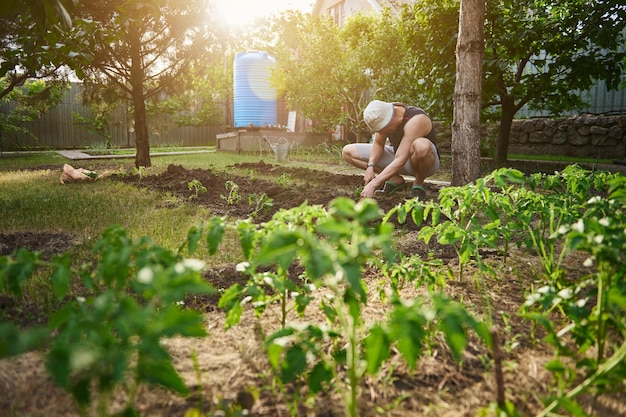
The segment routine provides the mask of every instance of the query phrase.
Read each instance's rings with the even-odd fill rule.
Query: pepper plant
[[[288,314],[294,310],[301,316],[310,302],[310,294],[315,288],[314,283],[307,282],[307,276],[300,276],[293,280],[289,278],[289,271],[293,260],[292,252],[301,240],[312,238],[310,234],[316,221],[329,215],[322,206],[310,206],[304,203],[296,208],[279,210],[270,220],[262,225],[256,225],[247,220],[238,222],[235,227],[238,233],[245,260],[237,265],[237,269],[250,277],[245,285],[235,284],[224,291],[218,303],[219,308],[224,308],[226,315],[225,327],[230,327],[239,323],[245,305],[251,303],[255,312],[259,317],[269,308],[274,312],[283,328],[286,323]],[[211,239],[207,238],[214,245],[219,244],[223,235],[223,229],[229,226],[223,223],[218,227],[215,223],[211,230],[221,229],[219,236],[213,232]],[[279,312],[272,310],[277,301],[279,305]],[[290,306],[290,301],[294,301],[293,310]]]
[[[136,390],[143,383],[159,385],[181,394],[188,394],[188,389],[174,368],[170,356],[161,343],[161,339],[179,335],[185,337],[201,337],[207,335],[201,313],[182,309],[180,304],[188,293],[210,293],[212,288],[201,280],[200,273],[204,266],[204,261],[183,258],[179,254],[155,245],[146,237],[133,242],[122,228],[113,226],[106,230],[93,248],[96,259],[95,265],[83,265],[76,270],[72,268],[69,255],[59,256],[45,263],[36,255],[26,256],[26,251],[15,260],[3,256],[0,271],[4,284],[16,285],[29,279],[35,271],[44,266],[51,269],[53,286],[60,301],[70,294],[70,283],[73,277],[79,278],[83,289],[51,316],[48,326],[49,348],[46,358],[46,367],[53,380],[72,395],[82,415],[86,415],[95,399],[99,416],[110,415],[111,396],[117,387],[127,393],[124,415],[138,415],[134,402]],[[20,349],[25,342],[18,339],[19,345],[13,350]]]
[[[604,183],[593,180],[588,170],[583,177],[581,186],[568,185],[567,190],[573,190],[577,199],[587,198],[576,218],[560,226],[554,234],[555,239],[561,239],[566,252],[587,253],[587,257],[578,268],[587,272],[578,278],[548,282],[527,298],[524,309],[524,315],[544,326],[548,333],[546,340],[556,348],[557,356],[547,367],[557,378],[568,381],[565,375],[574,375],[577,370],[583,370],[587,378],[573,388],[559,391],[540,415],[546,416],[560,408],[570,411],[580,409],[574,398],[586,391],[593,390],[601,392],[608,387],[621,385],[625,371],[626,341],[626,266],[626,234],[626,176],[599,174]],[[557,309],[561,313],[561,321],[551,319],[550,313]],[[563,361],[562,357],[572,358],[572,361]]]
[[[305,325],[293,325],[285,327],[269,336],[266,345],[270,362],[276,371],[281,384],[294,382],[309,388],[309,394],[313,396],[334,382],[343,396],[346,416],[356,416],[360,384],[365,372],[376,373],[382,362],[388,358],[390,344],[398,344],[399,349],[409,364],[413,367],[423,348],[434,338],[432,331],[443,331],[456,358],[467,342],[465,327],[469,325],[485,334],[484,327],[468,315],[460,304],[456,305],[437,295],[433,296],[434,313],[428,302],[417,302],[414,310],[407,309],[396,294],[393,298],[395,306],[387,324],[368,324],[363,321],[362,312],[367,303],[368,289],[361,275],[364,266],[384,268],[391,277],[398,277],[417,262],[413,259],[404,264],[391,248],[392,224],[381,220],[383,215],[374,200],[366,199],[356,202],[347,198],[332,200],[328,210],[329,216],[317,220],[313,235],[299,230],[279,230],[265,241],[264,249],[259,252],[259,261],[265,263],[277,258],[286,265],[297,260],[303,264],[310,281],[330,292],[321,298],[320,308],[327,320],[327,326]],[[439,326],[432,326],[432,320],[438,321]],[[431,278],[437,283],[438,279],[434,273]],[[399,265],[396,272],[393,265]]]

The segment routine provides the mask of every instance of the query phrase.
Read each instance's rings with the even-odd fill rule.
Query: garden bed
[[[554,348],[544,341],[545,331],[518,314],[527,296],[541,275],[542,265],[536,254],[523,247],[511,250],[504,265],[501,248],[482,249],[481,260],[498,272],[477,280],[478,266],[471,263],[465,266],[463,277],[459,278],[459,259],[452,246],[419,239],[421,225],[394,219],[394,249],[405,256],[419,255],[422,259],[441,261],[441,270],[449,276],[443,292],[478,315],[484,314],[484,301],[489,298],[494,328],[498,333],[504,373],[502,386],[497,384],[494,372],[494,352],[473,336],[459,363],[455,361],[444,340],[435,340],[413,370],[407,367],[394,347],[391,358],[377,376],[363,378],[358,407],[360,416],[476,416],[490,408],[498,400],[497,388],[504,388],[506,397],[522,416],[535,416],[544,408],[546,399],[555,394],[553,375],[545,369],[554,356]],[[164,343],[172,354],[176,368],[193,392],[189,398],[178,397],[164,390],[144,387],[137,394],[137,409],[145,416],[183,416],[186,410],[200,405],[208,411],[224,400],[251,406],[251,416],[289,416],[289,400],[274,383],[263,346],[264,336],[277,328],[276,320],[267,313],[258,319],[250,308],[244,311],[240,324],[226,331],[224,312],[218,305],[219,295],[193,297],[186,300],[186,307],[204,312],[210,336],[202,339],[171,338]],[[363,177],[262,162],[235,165],[237,172],[246,171],[249,176],[171,165],[160,175],[112,175],[99,181],[121,181],[138,187],[163,191],[208,209],[212,215],[233,219],[249,219],[258,224],[269,221],[280,209],[290,209],[305,204],[326,206],[339,196],[355,199]],[[0,362],[0,390],[4,393],[0,406],[14,415],[78,415],[70,397],[54,385],[46,373],[39,353],[28,353],[17,358]],[[377,268],[364,270],[363,277],[369,291],[367,304],[362,313],[363,321],[371,323],[382,319],[391,308],[382,296],[389,288]],[[62,252],[67,248],[59,244],[60,234],[39,235],[0,235],[0,254],[8,254],[18,247],[26,247],[49,254]],[[581,396],[579,402],[588,414],[598,417],[626,415],[626,397],[622,386],[621,392]],[[247,278],[233,263],[210,268],[203,275],[205,280],[222,291],[237,283],[245,285]],[[35,304],[20,303],[4,296],[0,301],[3,314],[26,326],[44,321]],[[307,411],[302,406],[299,415],[340,416],[344,414],[342,398],[337,392],[327,389]],[[580,267],[586,255],[572,252],[564,259],[563,268],[569,280],[576,281],[589,272]],[[290,316],[289,321],[323,323],[325,318],[319,310],[309,309],[305,317]],[[386,212],[393,210],[406,196],[401,194],[378,199],[378,205]],[[400,290],[406,300],[428,294],[427,287],[407,285]],[[437,202],[442,185],[427,183],[428,198]],[[293,266],[289,271],[289,279],[296,281],[303,270]],[[314,303],[325,295],[319,293]],[[572,378],[580,381],[583,375]]]

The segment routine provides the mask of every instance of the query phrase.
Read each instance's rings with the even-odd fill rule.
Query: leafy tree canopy
[[[94,58],[86,73],[88,82],[115,86],[120,98],[130,101],[134,115],[136,152],[135,166],[150,166],[149,143],[146,103],[169,91],[184,92],[184,75],[195,63],[199,63],[219,45],[219,38],[210,26],[209,11],[205,0],[161,0],[150,2],[131,0],[87,0],[80,4],[79,15],[95,22],[98,26],[93,48]]]
[[[95,25],[87,21],[80,19],[71,20],[69,16],[73,2],[62,0],[7,0],[0,7],[0,76],[5,78],[0,94],[0,98],[10,93],[15,87],[23,84],[27,79],[42,78],[67,77],[67,68],[76,68],[79,78],[82,74],[80,68],[91,60],[91,41]]]
[[[501,120],[495,158],[498,164],[506,162],[510,129],[514,115],[526,104],[532,109],[545,109],[556,115],[568,110],[572,110],[585,106],[584,101],[577,92],[589,89],[597,80],[604,80],[609,90],[618,88],[625,55],[623,48],[626,22],[626,8],[622,2],[611,0],[598,1],[578,0],[549,1],[545,0],[503,1],[487,3],[485,32],[486,46],[485,51],[483,100],[485,107],[498,106],[495,113]]]
[[[321,132],[333,129],[338,124],[344,125],[358,138],[368,132],[362,121],[362,111],[370,98],[372,89],[378,89],[375,94],[390,96],[389,92],[382,87],[395,69],[389,64],[403,58],[406,46],[397,35],[398,27],[391,15],[385,12],[377,15],[357,14],[347,19],[344,27],[340,28],[331,20],[326,18],[318,19],[296,13],[285,15],[275,23],[275,31],[280,33],[276,53],[278,69],[275,81],[285,92],[287,105],[316,122],[314,129]]]
[[[51,108],[60,102],[68,87],[65,82],[58,80],[27,80],[24,84],[18,87],[12,88],[10,92],[0,99],[0,106],[3,110],[0,114],[0,152],[4,146],[5,141],[13,135],[33,135],[23,124],[35,121]],[[6,85],[10,83],[9,79],[3,77],[0,81],[0,88],[6,89]]]

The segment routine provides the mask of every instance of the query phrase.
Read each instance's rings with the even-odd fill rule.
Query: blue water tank
[[[270,85],[271,68],[276,64],[275,58],[266,52],[258,51],[254,52],[237,52],[234,61],[234,127],[249,127],[250,125],[260,127],[265,125],[272,126],[277,125],[277,90]]]

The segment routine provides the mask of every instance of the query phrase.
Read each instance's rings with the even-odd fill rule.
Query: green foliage
[[[120,6],[115,3],[104,3],[99,7],[82,6],[79,10],[79,15],[94,22],[98,29],[91,48],[94,58],[84,76],[91,83],[110,86],[115,89],[119,97],[131,104],[134,117],[135,142],[137,150],[135,161],[136,166],[151,166],[148,121],[149,100],[160,100],[165,92],[176,92],[183,96],[189,94],[188,85],[183,82],[184,77],[198,62],[207,57],[207,52],[218,45],[217,26],[211,25],[211,17],[204,1],[190,0],[182,2],[168,0],[164,1],[144,3],[128,2]],[[143,62],[144,65],[129,65],[129,62]]]
[[[273,205],[273,199],[269,197],[266,193],[258,194],[254,193],[249,195],[248,200],[248,204],[254,208],[250,216],[253,218],[257,216],[259,212],[269,210]]]
[[[26,329],[21,329],[11,323],[0,322],[0,358],[5,358],[19,355],[25,352],[35,350],[42,347],[46,341],[48,336],[48,330],[42,327],[37,327]]]
[[[398,28],[399,35],[405,46],[404,54],[397,61],[395,70],[390,70],[379,84],[384,87],[383,96],[389,100],[416,103],[438,119],[451,121],[456,67],[455,55],[459,24],[458,20],[460,2],[456,0],[445,0],[443,1],[421,1],[409,6],[404,6],[395,24]]]
[[[11,18],[17,15],[23,14],[31,18],[36,25],[37,31],[44,31],[60,23],[65,28],[72,28],[72,22],[70,14],[73,10],[74,5],[71,1],[65,0],[45,0],[34,2],[27,2],[20,0],[6,0],[0,8],[0,18]],[[23,13],[25,8],[27,13]]]
[[[188,183],[188,188],[189,190],[194,192],[194,194],[189,197],[190,199],[197,198],[200,192],[207,192],[207,189],[199,180],[195,179]]]
[[[232,87],[229,80],[232,74],[227,73],[223,62],[223,56],[216,51],[213,55],[204,62],[202,66],[190,68],[189,73],[179,77],[177,85],[169,88],[170,95],[166,99],[161,98],[149,101],[147,105],[149,114],[161,113],[171,115],[174,123],[178,126],[193,126],[222,125],[228,122],[223,120],[223,102],[230,99],[232,92]]]
[[[417,104],[438,119],[451,120],[456,69],[455,53],[458,28],[459,0],[431,0],[403,6],[399,15],[384,10],[374,15],[357,14],[348,17],[340,29],[327,19],[316,20],[296,15],[285,16],[271,28],[272,37],[278,32],[276,85],[286,92],[287,105],[316,121],[315,130],[325,132],[340,124],[345,126],[357,140],[366,131],[361,121],[362,111],[366,100],[373,98]],[[511,120],[525,104],[532,109],[545,110],[555,115],[582,108],[586,105],[580,92],[588,89],[600,80],[605,81],[611,90],[619,86],[625,54],[623,47],[626,12],[619,2],[604,0],[582,5],[578,0],[558,1],[533,0],[513,2],[500,0],[487,3],[486,9],[483,81],[483,105],[485,118],[501,120],[496,157],[505,159]]]
[[[24,296],[29,281],[44,266],[54,295],[64,303],[45,329],[20,330],[10,323],[0,323],[0,355],[8,356],[49,345],[48,368],[55,381],[70,391],[83,408],[97,400],[105,411],[109,393],[119,385],[129,393],[128,412],[134,412],[132,400],[136,386],[142,382],[163,385],[176,392],[186,392],[159,340],[177,334],[193,337],[205,334],[200,315],[180,308],[186,294],[208,291],[199,276],[203,262],[182,257],[185,250],[190,257],[205,243],[210,255],[216,255],[228,234],[238,237],[244,260],[237,267],[249,280],[223,291],[219,304],[226,315],[226,326],[236,326],[247,308],[259,315],[273,314],[281,328],[263,339],[276,384],[296,411],[311,404],[320,393],[334,390],[343,395],[347,415],[354,415],[363,377],[383,372],[393,351],[413,370],[423,356],[444,342],[452,357],[458,359],[474,336],[491,347],[489,329],[491,314],[486,288],[498,271],[482,259],[482,250],[495,248],[506,258],[510,244],[539,255],[542,263],[519,314],[545,329],[546,343],[553,345],[555,356],[545,368],[555,376],[555,389],[541,415],[578,412],[577,396],[586,391],[600,393],[622,387],[626,354],[625,226],[626,176],[569,167],[561,172],[528,176],[511,169],[496,170],[474,184],[442,190],[438,203],[409,200],[382,214],[375,201],[338,198],[327,207],[306,205],[278,212],[266,223],[256,224],[250,219],[232,222],[216,216],[191,229],[176,253],[154,245],[146,237],[134,243],[123,229],[109,228],[94,246],[94,261],[76,269],[67,253],[45,262],[39,254],[21,250],[0,259],[0,291],[17,297]],[[463,270],[468,263],[475,264],[485,310],[479,320],[466,307],[439,293],[450,273],[438,259],[405,258],[393,251],[392,215],[400,225],[410,220],[421,227],[419,239],[454,246]],[[375,290],[389,307],[386,315],[375,322],[366,322],[363,314]],[[376,271],[387,281],[384,288],[368,286],[363,270]],[[427,291],[415,299],[401,298],[401,289],[407,285],[424,286]],[[302,315],[316,307],[325,319],[322,323],[302,322]],[[497,411],[500,415],[518,415],[512,402]],[[564,274],[564,261],[581,263],[571,265],[581,273]],[[223,406],[234,415],[242,410]]]
[[[276,181],[277,184],[283,186],[288,187],[290,184],[292,180],[292,178],[290,174],[288,173],[284,173],[280,175]]]
[[[109,415],[108,409],[114,388],[125,389],[128,395],[126,410],[134,413],[134,396],[140,383],[159,385],[184,395],[189,391],[173,366],[170,355],[161,344],[161,339],[179,335],[185,337],[201,337],[207,335],[201,313],[184,310],[180,307],[187,294],[204,294],[213,291],[199,276],[205,264],[201,260],[186,259],[155,245],[146,237],[134,243],[122,228],[112,227],[105,231],[93,248],[97,262],[92,266],[85,264],[78,270],[71,270],[68,256],[60,256],[47,263],[23,250],[15,258],[1,257],[0,268],[2,288],[13,282],[9,287],[16,296],[20,294],[20,284],[30,277],[36,269],[46,265],[52,269],[51,276],[57,297],[61,300],[70,294],[70,277],[78,277],[85,289],[80,295],[67,302],[51,317],[46,334],[49,339],[49,350],[46,360],[47,369],[55,382],[69,392],[83,411],[97,400],[100,415]],[[8,345],[4,341],[0,346],[3,356],[16,354],[39,346],[44,336],[43,329],[34,329],[17,334],[10,325],[1,324],[0,331],[3,335],[13,335]]]
[[[315,130],[319,132],[327,132],[344,119],[341,108],[345,98],[344,88],[353,84],[353,80],[345,79],[342,66],[346,52],[343,48],[340,35],[341,29],[329,19],[315,19],[310,16],[299,14],[289,14],[282,19],[273,31],[278,32],[279,45],[276,49],[277,71],[272,80],[284,92],[287,106],[316,121]],[[310,81],[323,79],[325,83],[316,83]],[[298,50],[298,54],[293,54],[292,50]]]
[[[64,68],[71,67],[79,78],[82,78],[84,65],[88,64],[92,57],[91,49],[95,28],[92,22],[77,18],[71,19],[67,11],[72,9],[73,3],[65,0],[33,2],[26,2],[17,7],[15,0],[7,0],[0,7],[0,19],[2,26],[0,33],[3,46],[0,50],[0,77],[8,82],[2,84],[0,91],[0,100],[30,79],[64,79]],[[60,20],[64,25],[57,24]]]
[[[422,348],[432,336],[431,328],[444,333],[454,355],[458,356],[467,342],[464,326],[469,325],[485,336],[484,328],[470,317],[460,305],[455,306],[440,296],[435,295],[433,301],[436,314],[427,311],[409,314],[400,303],[388,321],[394,330],[385,331],[378,325],[368,329],[361,316],[362,310],[367,305],[368,291],[360,273],[364,266],[383,265],[392,270],[396,255],[391,247],[392,227],[388,222],[381,222],[382,214],[374,200],[367,199],[356,202],[347,198],[339,198],[332,201],[327,212],[315,208],[306,215],[302,207],[279,213],[262,231],[263,235],[255,239],[261,249],[250,257],[251,261],[239,265],[251,278],[245,286],[235,285],[226,291],[220,300],[220,306],[226,309],[228,327],[239,322],[244,303],[252,302],[256,311],[265,309],[270,300],[264,287],[272,289],[282,308],[281,329],[267,337],[266,344],[269,359],[282,388],[291,383],[300,386],[295,391],[294,402],[299,402],[303,393],[307,399],[335,384],[343,396],[347,415],[356,416],[360,382],[367,369],[374,374],[390,352],[385,347],[397,342],[407,362],[414,366]],[[327,318],[328,326],[308,325],[286,325],[286,299],[289,291],[298,293],[293,298],[295,308],[300,315],[309,304],[309,293],[320,286],[330,291],[321,301],[320,309]],[[294,283],[284,279],[286,270],[295,262],[303,264],[308,284],[296,287]],[[428,317],[440,317],[439,325],[422,330],[424,322],[411,320],[421,314]],[[275,265],[278,274],[257,271],[257,265]],[[415,335],[410,344],[400,335]],[[401,275],[400,271],[389,275]]]
[[[104,140],[105,149],[112,149],[110,125],[109,127],[109,121],[114,110],[126,104],[120,98],[114,87],[108,84],[101,84],[90,82],[82,82],[82,92],[80,98],[82,104],[88,107],[89,111],[87,115],[83,115],[73,111],[74,122],[90,131],[101,135]]]
[[[14,88],[6,95],[0,99],[0,105],[7,107],[6,111],[0,112],[0,151],[4,142],[4,138],[19,134],[26,134],[33,136],[29,129],[23,125],[26,123],[32,122],[38,119],[51,108],[60,102],[68,87],[66,83],[61,81],[52,81],[34,80],[25,83],[23,86]],[[11,82],[9,78],[4,77],[0,79],[0,89],[8,89]]]
[[[239,192],[239,186],[233,181],[230,180],[225,182],[225,187],[228,192],[228,195],[220,195],[220,198],[226,201],[228,205],[233,205],[238,204],[241,200],[241,196]]]
[[[577,370],[583,370],[588,379],[566,392],[562,390],[541,415],[546,415],[560,407],[569,411],[579,409],[574,397],[589,389],[603,390],[620,385],[624,372],[626,323],[624,314],[626,307],[625,265],[626,241],[625,237],[626,179],[623,175],[589,171],[572,164],[562,171],[551,174],[534,174],[527,178],[518,171],[507,169],[497,170],[474,184],[441,190],[439,203],[408,201],[385,216],[386,220],[395,214],[401,223],[410,218],[418,225],[424,224],[418,235],[426,242],[435,236],[440,244],[453,245],[459,258],[460,274],[464,264],[474,261],[482,272],[480,249],[495,247],[499,241],[515,242],[538,255],[543,269],[537,277],[538,285],[527,297],[520,314],[544,327],[547,332],[546,341],[554,346],[556,357],[547,367],[564,386],[572,385]],[[562,264],[567,255],[580,252],[589,254],[580,267],[586,272],[578,279],[565,274]],[[379,339],[371,345],[391,343],[380,329],[375,334]],[[515,415],[509,403],[507,415]],[[574,363],[563,361],[562,357],[572,358]]]

